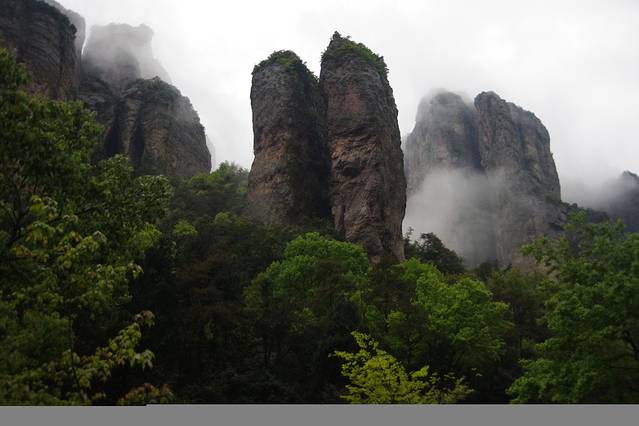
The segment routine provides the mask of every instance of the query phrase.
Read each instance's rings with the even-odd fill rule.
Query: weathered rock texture
[[[109,85],[98,79],[86,78],[83,84],[82,99],[90,109],[97,111],[97,118],[105,127],[103,146],[98,156],[108,157],[118,154],[126,154],[138,174],[162,174],[170,176],[189,177],[202,173],[208,173],[211,168],[211,158],[206,143],[204,129],[188,98],[182,96],[176,88],[157,78],[149,80],[136,80],[118,94]]]
[[[494,218],[497,261],[504,266],[512,261],[518,262],[521,258],[519,248],[524,244],[543,235],[551,235],[561,231],[566,219],[560,194],[560,185],[554,161],[550,149],[550,138],[547,130],[535,115],[503,100],[493,92],[484,92],[476,97],[475,103],[479,116],[479,148],[482,166],[485,171],[502,177],[504,184],[497,195]]]
[[[65,8],[54,0],[0,0],[0,46],[16,50],[18,61],[25,63],[32,75],[32,91],[57,99],[69,100],[81,99],[90,110],[96,111],[98,121],[105,126],[103,143],[95,156],[101,158],[121,153],[128,156],[138,173],[161,174],[186,177],[209,172],[211,167],[211,157],[207,149],[204,131],[198,116],[187,98],[183,97],[177,89],[165,82],[170,80],[167,73],[153,56],[151,46],[152,30],[146,26],[132,27],[128,25],[114,24],[94,28],[82,59],[85,28],[84,19],[76,13]],[[159,79],[141,80],[158,76],[164,81]]]
[[[104,26],[92,26],[91,34],[86,45],[83,58],[83,67],[86,72],[106,82],[116,91],[123,90],[130,83],[138,79],[149,79],[158,77],[168,83],[171,82],[169,75],[159,62],[154,58],[151,44],[153,36],[153,31],[145,25],[134,27],[124,24],[111,24]]]
[[[38,0],[0,0],[0,46],[11,49],[16,51],[18,61],[25,64],[32,75],[31,91],[43,94],[51,98],[67,100],[74,97],[77,87],[78,64],[79,60],[76,49],[76,29],[67,17],[55,7]]]
[[[126,154],[138,173],[186,177],[209,172],[211,168],[211,157],[207,147],[205,134],[198,115],[187,98],[181,95],[179,90],[169,84],[168,74],[153,56],[151,46],[153,31],[144,25],[137,27],[121,24],[92,27],[91,35],[84,50],[82,78],[80,88],[80,99],[91,109],[97,112],[97,120],[105,126],[102,145],[97,154],[98,158],[109,157],[118,154]]]
[[[402,231],[402,221],[405,213],[406,191],[400,135],[397,120],[397,110],[383,60],[362,45],[341,37],[336,33],[322,58],[320,85],[327,107],[326,114],[328,143],[331,157],[331,173],[330,196],[335,228],[349,241],[362,244],[373,261],[378,261],[385,256],[391,256],[399,260],[404,258]]]
[[[414,130],[408,135],[405,146],[405,162],[408,194],[414,193],[422,183],[427,174],[439,168],[447,170],[458,169],[476,171],[481,170],[481,159],[477,142],[477,135],[478,117],[475,109],[465,101],[457,94],[445,91],[441,91],[430,97],[424,98],[419,106]]]
[[[250,172],[248,194],[254,215],[267,223],[290,224],[302,223],[311,219],[330,219],[330,210],[328,198],[329,163],[326,139],[324,106],[316,79],[294,52],[282,51],[275,53],[255,68],[252,81],[251,100],[253,115],[254,147],[255,158]]]
[[[493,92],[484,92],[476,97],[473,105],[466,104],[460,97],[444,91],[422,104],[414,132],[407,139],[407,176],[416,197],[424,196],[417,191],[436,172],[444,173],[453,169],[467,172],[466,178],[459,185],[472,187],[476,191],[470,204],[461,204],[452,209],[449,222],[456,225],[449,234],[454,241],[466,237],[467,242],[458,247],[472,266],[482,261],[495,260],[503,266],[513,263],[526,263],[519,251],[520,246],[542,235],[553,235],[560,231],[567,218],[568,209],[561,201],[559,180],[550,148],[550,136],[540,120],[532,113],[502,99]],[[433,199],[432,209],[439,209],[438,199]],[[408,202],[410,206],[424,204]],[[410,212],[411,217],[420,213]]]
[[[74,11],[67,9],[55,0],[41,0],[56,8],[65,15],[76,29],[75,41],[74,43],[76,52],[77,64],[77,68],[80,69],[80,59],[82,55],[82,50],[86,36],[86,23],[83,17]]]

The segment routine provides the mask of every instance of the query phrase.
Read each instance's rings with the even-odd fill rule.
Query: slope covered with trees
[[[0,404],[295,403],[638,402],[636,384],[639,311],[639,235],[622,233],[621,224],[589,224],[577,216],[562,239],[537,241],[528,250],[546,264],[541,272],[501,271],[487,264],[471,271],[432,233],[404,240],[407,261],[371,263],[362,246],[341,241],[331,223],[315,222],[289,226],[259,224],[247,215],[248,171],[224,162],[215,172],[186,179],[136,175],[123,157],[91,162],[101,134],[93,116],[78,104],[53,101],[27,94],[28,75],[5,50],[0,52]]]

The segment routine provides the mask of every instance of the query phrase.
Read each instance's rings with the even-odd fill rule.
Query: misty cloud
[[[472,94],[491,89],[505,98],[534,112],[545,124],[552,136],[551,146],[561,179],[572,178],[592,183],[616,176],[623,170],[639,170],[638,140],[639,84],[639,1],[619,0],[613,4],[596,0],[543,0],[535,2],[436,0],[404,1],[394,4],[380,0],[301,2],[291,0],[214,2],[206,0],[59,0],[64,6],[82,14],[87,20],[88,27],[116,22],[138,25],[144,23],[154,29],[153,52],[169,72],[175,85],[191,99],[216,147],[218,161],[232,160],[248,168],[252,161],[252,128],[249,93],[252,67],[274,50],[289,49],[296,51],[315,73],[319,72],[319,52],[324,50],[334,30],[349,35],[383,55],[390,69],[389,78],[398,104],[400,128],[404,134],[411,131],[420,97],[434,87],[445,87]]]
[[[487,174],[458,169],[450,170],[440,169],[427,174],[422,184],[416,192],[410,196],[407,202],[407,212],[404,222],[404,233],[411,227],[414,231],[413,239],[423,233],[433,232],[443,241],[446,246],[454,250],[462,257],[468,266],[475,266],[482,262],[495,260],[494,212],[499,196],[506,190],[503,177],[500,172]]]
[[[639,193],[639,179],[636,175],[627,172],[614,179],[607,179],[601,182],[591,184],[578,180],[567,180],[562,183],[562,193],[565,201],[572,203],[576,203],[582,206],[602,211],[609,211],[616,205],[631,194]]]
[[[172,83],[169,74],[153,55],[152,46],[153,30],[144,24],[136,27],[125,24],[110,24],[105,26],[96,25],[91,28],[88,40],[84,48],[83,57],[83,64],[101,78],[113,86],[121,88],[130,82],[138,78],[150,79],[157,77],[168,83]]]

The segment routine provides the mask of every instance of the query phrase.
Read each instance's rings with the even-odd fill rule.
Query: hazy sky
[[[232,160],[248,168],[252,161],[252,126],[249,94],[252,67],[274,50],[291,49],[300,55],[312,71],[319,75],[320,56],[335,30],[367,45],[385,58],[399,111],[401,134],[411,132],[419,99],[433,88],[445,88],[472,96],[484,90],[491,90],[533,112],[544,122],[551,135],[551,146],[565,192],[578,180],[591,184],[627,169],[639,171],[639,0],[520,1],[420,0],[416,1],[276,0],[249,1],[241,0],[58,0],[65,6],[82,14],[89,25],[111,23],[147,24],[155,30],[154,53],[171,75],[174,84],[192,101],[216,147],[218,161]]]

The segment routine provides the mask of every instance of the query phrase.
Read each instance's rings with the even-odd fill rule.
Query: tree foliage
[[[400,362],[391,355],[379,348],[378,342],[366,335],[358,332],[352,332],[359,348],[357,352],[353,353],[342,351],[336,351],[334,355],[343,360],[341,368],[342,374],[350,381],[346,388],[348,392],[341,397],[350,403],[361,404],[425,404],[456,403],[469,395],[471,391],[463,384],[463,380],[450,376],[446,378],[453,381],[453,389],[439,389],[440,380],[437,375],[429,374],[429,368],[425,366],[414,372],[408,373]]]
[[[515,381],[510,390],[516,402],[601,403],[618,402],[638,402],[639,390],[636,385],[639,375],[639,254],[639,234],[625,234],[622,223],[587,224],[583,214],[574,217],[564,236],[555,240],[544,238],[529,246],[527,252],[533,255],[549,269],[549,292],[544,319],[552,335],[537,346],[537,357],[524,362],[525,374]]]
[[[448,274],[459,274],[465,271],[462,259],[452,250],[448,249],[438,237],[432,233],[421,234],[419,239],[415,241],[411,240],[412,234],[412,228],[406,235],[404,241],[406,259],[415,258],[425,263],[432,263],[442,272]]]
[[[0,50],[0,215],[0,360],[0,402],[16,404],[50,404],[89,403],[103,396],[95,387],[108,379],[113,368],[124,365],[148,367],[153,355],[145,351],[138,353],[135,348],[140,339],[140,327],[152,324],[152,314],[142,313],[112,338],[107,335],[117,325],[111,320],[117,311],[116,307],[129,301],[128,282],[142,272],[136,262],[158,240],[159,232],[154,223],[167,206],[171,188],[163,177],[133,177],[131,168],[123,158],[114,158],[94,165],[90,161],[100,131],[92,116],[80,104],[56,102],[29,95],[21,89],[29,79],[24,70],[5,50]],[[98,346],[100,340],[108,346]]]

